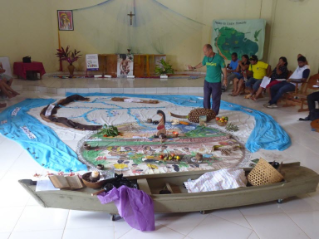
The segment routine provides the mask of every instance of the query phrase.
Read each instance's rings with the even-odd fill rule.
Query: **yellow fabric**
[[[259,80],[263,79],[264,76],[266,76],[266,71],[268,67],[268,64],[264,62],[260,61],[259,61],[254,65],[250,65],[249,70],[253,72],[253,78],[257,80]]]

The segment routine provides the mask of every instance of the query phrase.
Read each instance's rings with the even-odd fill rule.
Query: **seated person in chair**
[[[308,95],[307,98],[308,107],[309,111],[309,115],[308,116],[304,118],[300,118],[299,120],[302,121],[310,121],[314,120],[319,116],[319,112],[317,113],[315,113],[316,107],[316,101],[317,101],[319,105],[319,91]],[[317,82],[318,87],[319,86],[319,82]]]
[[[268,108],[277,108],[277,101],[282,97],[284,93],[295,91],[296,87],[296,83],[301,83],[306,82],[310,74],[310,70],[308,65],[306,64],[307,62],[306,58],[304,56],[300,56],[299,58],[298,56],[298,66],[294,72],[287,81],[283,81],[275,85],[270,88],[271,99],[267,104],[263,105]]]
[[[247,70],[250,64],[248,55],[242,55],[242,60],[238,62],[238,64],[237,71],[240,72],[240,75],[235,78],[233,82],[233,91],[231,95],[234,96],[235,96],[239,95],[242,90],[244,95],[244,89],[245,85],[244,84],[247,79]]]
[[[240,77],[240,73],[238,71],[238,64],[239,62],[238,57],[236,52],[233,52],[231,56],[232,59],[228,67],[227,68],[227,86],[222,86],[222,90],[225,91],[226,91],[228,86],[229,86],[231,81],[234,81],[234,79]]]
[[[257,100],[262,94],[262,92],[264,89],[276,84],[280,82],[279,80],[286,80],[288,76],[288,72],[289,74],[287,67],[288,63],[286,57],[281,57],[280,56],[279,61],[275,69],[274,69],[269,77],[264,77],[264,80],[263,78],[262,83],[257,92],[255,96],[251,96],[253,100]],[[266,84],[264,83],[268,83],[268,85],[264,85]]]
[[[258,90],[262,80],[264,76],[272,74],[271,73],[271,68],[267,63],[260,61],[258,61],[258,59],[256,55],[252,55],[250,59],[250,65],[248,69],[249,73],[253,75],[252,76],[246,83],[246,87],[250,89],[250,94],[245,97],[247,99],[252,97],[257,91]]]
[[[19,95],[19,93],[13,90],[11,87],[13,80],[13,78],[5,74],[5,69],[3,69],[3,66],[1,62],[0,63],[0,88],[3,93],[4,94],[9,98],[11,98],[15,96]]]

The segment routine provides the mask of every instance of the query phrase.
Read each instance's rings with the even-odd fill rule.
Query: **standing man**
[[[211,105],[210,101],[211,95],[213,101],[212,110],[218,115],[219,111],[222,91],[221,77],[221,73],[223,73],[223,82],[226,87],[227,85],[227,73],[224,60],[219,54],[214,53],[211,44],[206,44],[203,48],[204,56],[203,61],[194,67],[188,66],[189,70],[194,70],[199,68],[203,66],[207,66],[207,71],[204,84],[204,100],[203,105],[205,109],[210,109]]]

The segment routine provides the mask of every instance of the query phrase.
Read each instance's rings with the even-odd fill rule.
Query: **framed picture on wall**
[[[73,11],[71,10],[58,10],[57,12],[58,22],[58,26],[60,31],[74,31],[73,13]]]

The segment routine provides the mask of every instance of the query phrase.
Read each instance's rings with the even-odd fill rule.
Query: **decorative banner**
[[[98,70],[99,70],[99,67],[98,54],[87,54],[86,57],[86,66],[87,70],[93,70],[91,71]]]
[[[264,42],[265,38],[265,33],[266,19],[254,19],[252,20],[214,20],[213,23],[212,38],[212,42],[213,50],[221,55],[225,59],[231,60],[231,54],[235,52],[238,54],[239,60],[243,54],[247,54],[249,56],[253,55],[257,55],[259,59],[262,59],[263,55]]]

